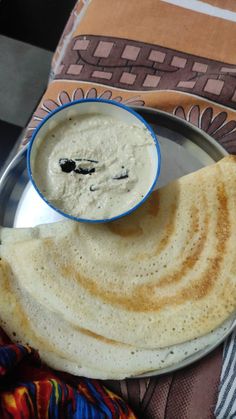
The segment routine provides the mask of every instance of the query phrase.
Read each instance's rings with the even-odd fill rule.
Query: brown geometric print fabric
[[[80,0],[76,4],[53,59],[52,72],[52,79],[27,128],[24,144],[29,141],[36,127],[45,116],[59,106],[74,100],[86,98],[100,98],[120,102],[130,106],[148,106],[168,112],[188,121],[206,132],[227,149],[231,153],[236,154],[236,50],[235,45],[236,35],[235,0],[178,1],[178,5],[174,5],[172,0],[90,0]],[[115,381],[106,381],[107,387],[122,396],[130,404],[140,419],[213,419],[218,392],[222,363],[222,345],[209,355],[196,363],[174,373],[150,378]],[[190,9],[193,2],[197,9]]]
[[[81,81],[92,81],[96,83],[105,83],[110,86],[132,90],[146,91],[151,90],[175,90],[189,93],[204,97],[219,103],[236,108],[236,66],[221,62],[191,55],[159,46],[125,39],[87,35],[73,38],[68,46],[68,53],[64,58],[56,79],[78,80],[78,76]]]

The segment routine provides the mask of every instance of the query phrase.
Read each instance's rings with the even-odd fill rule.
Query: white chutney
[[[86,115],[69,117],[47,132],[45,137],[38,147],[36,156],[32,164],[32,171],[35,183],[40,191],[53,206],[72,216],[88,219],[108,219],[124,213],[138,204],[151,188],[154,178],[150,155],[154,145],[154,141],[149,131],[145,126],[129,125],[113,117],[100,114],[86,114]]]

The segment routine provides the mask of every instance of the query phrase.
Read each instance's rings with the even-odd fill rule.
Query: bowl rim
[[[152,192],[159,177],[161,168],[161,157],[160,146],[156,135],[152,127],[147,123],[143,117],[130,107],[118,102],[111,100],[96,98],[90,98],[86,99],[81,99],[69,102],[58,107],[52,111],[45,117],[43,119],[36,128],[33,133],[27,148],[27,170],[29,178],[32,184],[36,191],[46,204],[54,210],[63,216],[70,219],[78,222],[91,223],[104,223],[114,221],[120,218],[124,217],[128,215],[137,209],[145,202]],[[59,208],[51,204],[37,186],[34,180],[34,177],[31,168],[31,154],[32,148],[40,130],[41,130],[42,126],[56,114],[66,108],[72,107],[77,104],[87,103],[91,102],[98,103],[103,103],[121,108],[135,116],[147,128],[151,135],[156,149],[157,155],[157,167],[155,175],[151,186],[145,196],[138,203],[128,210],[110,218],[98,219],[93,219],[77,217],[70,214],[66,213]]]

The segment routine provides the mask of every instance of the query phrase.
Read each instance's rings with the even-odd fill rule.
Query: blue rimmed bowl
[[[102,223],[115,220],[119,218],[127,215],[136,210],[138,207],[144,203],[153,190],[155,186],[160,173],[161,161],[161,156],[159,144],[155,134],[153,130],[142,117],[131,108],[111,100],[95,99],[84,99],[69,103],[59,107],[44,118],[35,131],[30,142],[27,153],[27,164],[29,177],[35,189],[42,199],[54,210],[63,216],[77,221],[91,223]],[[33,163],[37,157],[39,146],[41,147],[43,142],[47,137],[47,133],[56,126],[67,120],[72,116],[77,117],[84,115],[95,114],[95,113],[113,117],[128,125],[135,125],[146,128],[148,130],[153,141],[153,145],[149,154],[150,164],[152,168],[152,181],[147,192],[135,205],[119,214],[109,218],[101,219],[92,219],[84,217],[76,217],[53,205],[42,192],[37,185],[33,170]]]

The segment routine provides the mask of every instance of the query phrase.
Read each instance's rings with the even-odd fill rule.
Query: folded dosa
[[[236,310],[236,248],[235,244],[236,230],[236,157],[230,156],[223,159],[218,163],[181,178],[153,193],[149,200],[134,213],[118,221],[102,225],[93,225],[70,222],[59,223],[52,228],[53,232],[46,234],[47,227],[38,228],[27,233],[29,238],[18,241],[4,240],[4,232],[1,233],[2,241],[0,255],[3,261],[8,263],[15,279],[22,292],[27,291],[35,301],[59,314],[73,325],[82,328],[109,339],[132,345],[139,348],[161,348],[182,343],[208,333],[219,326]]]
[[[16,342],[29,345],[39,351],[41,359],[51,367],[77,375],[85,376],[89,378],[110,379],[121,379],[165,368],[177,363],[193,355],[197,355],[199,351],[217,343],[222,339],[232,320],[230,319],[229,324],[225,323],[219,328],[209,334],[189,342],[178,345],[160,349],[142,349],[110,340],[94,334],[89,331],[74,326],[59,315],[42,306],[25,291],[23,292],[19,289],[7,263],[2,263],[0,269],[0,294],[1,298],[0,313],[0,324],[11,339]]]

